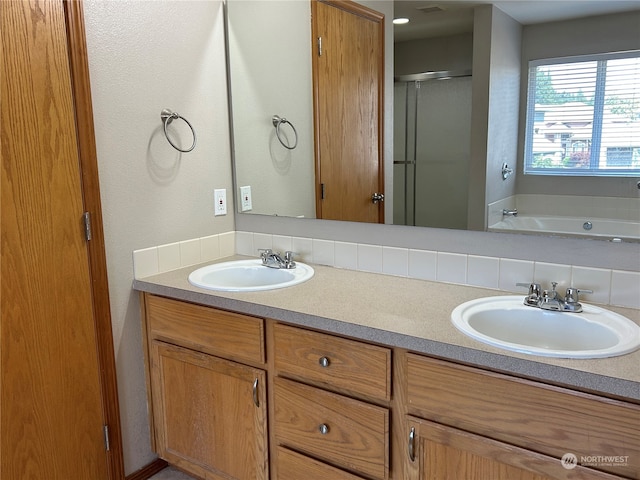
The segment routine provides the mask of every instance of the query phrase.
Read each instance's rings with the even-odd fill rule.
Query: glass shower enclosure
[[[399,76],[394,79],[394,224],[445,228],[466,229],[469,176],[471,120],[471,71],[443,71]]]

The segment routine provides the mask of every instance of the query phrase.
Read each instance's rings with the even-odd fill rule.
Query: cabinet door
[[[593,479],[612,479],[618,477],[573,464],[564,466],[561,460],[480,436],[417,418],[408,417],[406,424],[407,443],[406,448],[406,465],[404,478],[408,480],[436,480],[483,479],[502,480]]]
[[[180,468],[204,478],[245,479],[267,480],[268,476],[266,397],[265,388],[265,371],[183,348],[154,341],[152,345],[152,363],[151,368],[152,396],[158,455]]]

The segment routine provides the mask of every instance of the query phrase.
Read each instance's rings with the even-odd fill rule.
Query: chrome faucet
[[[518,210],[516,209],[503,209],[502,211],[502,215],[505,216],[514,216],[514,217],[518,215]]]
[[[288,251],[285,252],[284,257],[278,252],[274,252],[273,250],[269,249],[259,249],[260,254],[262,261],[262,265],[266,266],[270,268],[285,269],[292,269],[296,268],[296,263],[293,259],[294,252]]]
[[[528,294],[524,299],[524,304],[530,306],[552,311],[579,313],[583,311],[582,305],[579,301],[579,293],[593,293],[593,290],[580,289],[573,287],[567,287],[564,298],[561,298],[556,290],[558,282],[551,282],[552,286],[551,291],[547,290],[541,291],[541,286],[537,283],[516,283],[517,286],[528,286],[529,290]]]

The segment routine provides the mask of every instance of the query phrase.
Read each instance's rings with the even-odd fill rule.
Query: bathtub
[[[504,217],[503,220],[489,226],[488,230],[496,232],[519,232],[552,234],[562,236],[576,236],[605,239],[616,241],[623,241],[640,242],[640,222],[599,218],[569,217],[539,215],[533,216],[520,214],[515,217]]]

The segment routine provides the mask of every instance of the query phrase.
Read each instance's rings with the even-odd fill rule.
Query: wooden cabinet
[[[436,480],[483,479],[502,480],[590,479],[613,479],[611,475],[579,466],[563,467],[558,459],[485,437],[410,416],[407,420],[407,451],[408,459],[404,476],[405,480]]]
[[[264,368],[264,354],[263,319],[246,316],[153,296],[147,294],[144,301],[148,352],[149,392],[152,416],[151,421],[155,449],[159,456],[179,468],[202,478],[212,479],[265,480],[269,479],[268,454],[266,375]],[[245,360],[248,364],[232,361],[229,357]]]
[[[409,462],[410,478],[456,478],[458,468],[477,468],[478,472],[468,471],[476,478],[515,478],[503,464],[529,471],[523,478],[614,478],[602,472],[609,472],[624,478],[640,478],[640,406],[473,368],[412,354],[407,354],[407,413],[430,422],[408,417],[406,436],[414,429],[417,460]],[[563,468],[560,459],[566,454],[575,455],[579,467],[572,469]],[[436,467],[433,462],[435,457],[447,459]],[[532,472],[543,477],[529,477]],[[428,476],[427,471],[433,471],[435,476]]]
[[[155,449],[163,459],[196,476],[208,479],[348,480],[569,479],[640,479],[640,405],[549,385],[356,340],[254,317],[146,294],[143,298],[152,434]]]
[[[274,437],[279,451],[285,447],[296,450],[305,455],[278,455],[278,479],[290,478],[292,465],[309,465],[310,470],[321,472],[334,466],[344,473],[321,478],[353,478],[352,474],[374,479],[389,479],[389,409],[387,403],[391,394],[391,349],[284,325],[275,324],[273,329],[275,370],[279,376],[274,379]]]

